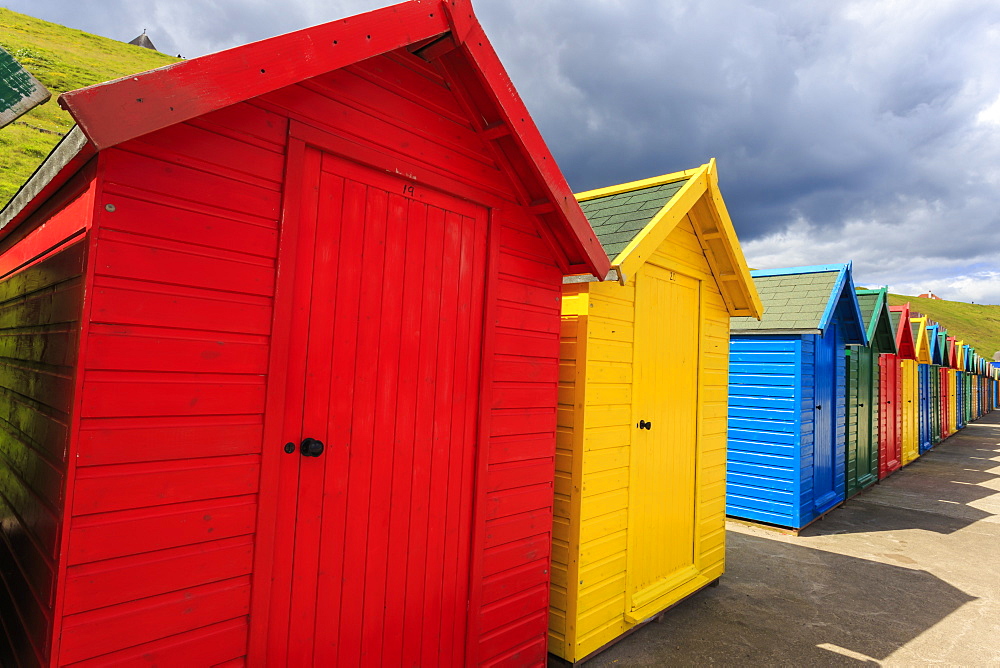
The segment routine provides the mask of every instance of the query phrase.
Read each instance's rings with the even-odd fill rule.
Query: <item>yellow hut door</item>
[[[700,281],[647,263],[637,275],[634,357],[634,383],[629,505],[626,619],[639,622],[669,605],[664,597],[697,574],[695,563],[696,479],[699,353]]]

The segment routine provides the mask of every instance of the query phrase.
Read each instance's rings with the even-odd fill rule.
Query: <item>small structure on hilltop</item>
[[[925,298],[938,300],[942,300],[942,298],[934,294],[932,291],[927,291],[929,292],[918,295],[918,298]]]
[[[156,51],[157,50],[146,33],[146,29],[144,29],[141,35],[128,42],[129,44],[138,46],[152,50]]]

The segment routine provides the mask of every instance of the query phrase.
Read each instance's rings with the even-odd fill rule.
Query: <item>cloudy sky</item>
[[[853,261],[858,285],[888,284],[895,293],[916,294],[932,290],[947,299],[1000,305],[1000,4],[995,0],[698,0],[479,0],[475,5],[479,18],[570,182],[578,191],[690,168],[717,157],[724,196],[751,266],[762,268]],[[4,0],[8,8],[127,42],[145,29],[160,51],[192,57],[390,4],[377,0],[36,0]]]

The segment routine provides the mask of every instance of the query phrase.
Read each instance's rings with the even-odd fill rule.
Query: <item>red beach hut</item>
[[[466,2],[425,0],[406,3],[66,94],[61,101],[79,123],[0,215],[0,293],[6,320],[0,413],[5,431],[0,449],[2,665],[150,664],[171,665],[542,665],[546,654],[562,275],[608,273],[608,259]]]
[[[880,375],[879,480],[883,479],[902,466],[902,374],[900,360],[914,356],[915,350],[911,329],[908,322],[908,309],[904,320],[901,307],[889,307],[890,317],[895,334],[897,354],[883,353],[879,357]]]

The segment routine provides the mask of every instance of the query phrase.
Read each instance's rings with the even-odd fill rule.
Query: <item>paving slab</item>
[[[610,666],[760,665],[777,666],[931,665],[1000,666],[1000,414],[998,410],[971,424],[900,471],[852,499],[795,537],[732,522],[727,525],[727,570],[718,587],[703,590],[591,660],[587,668]]]

